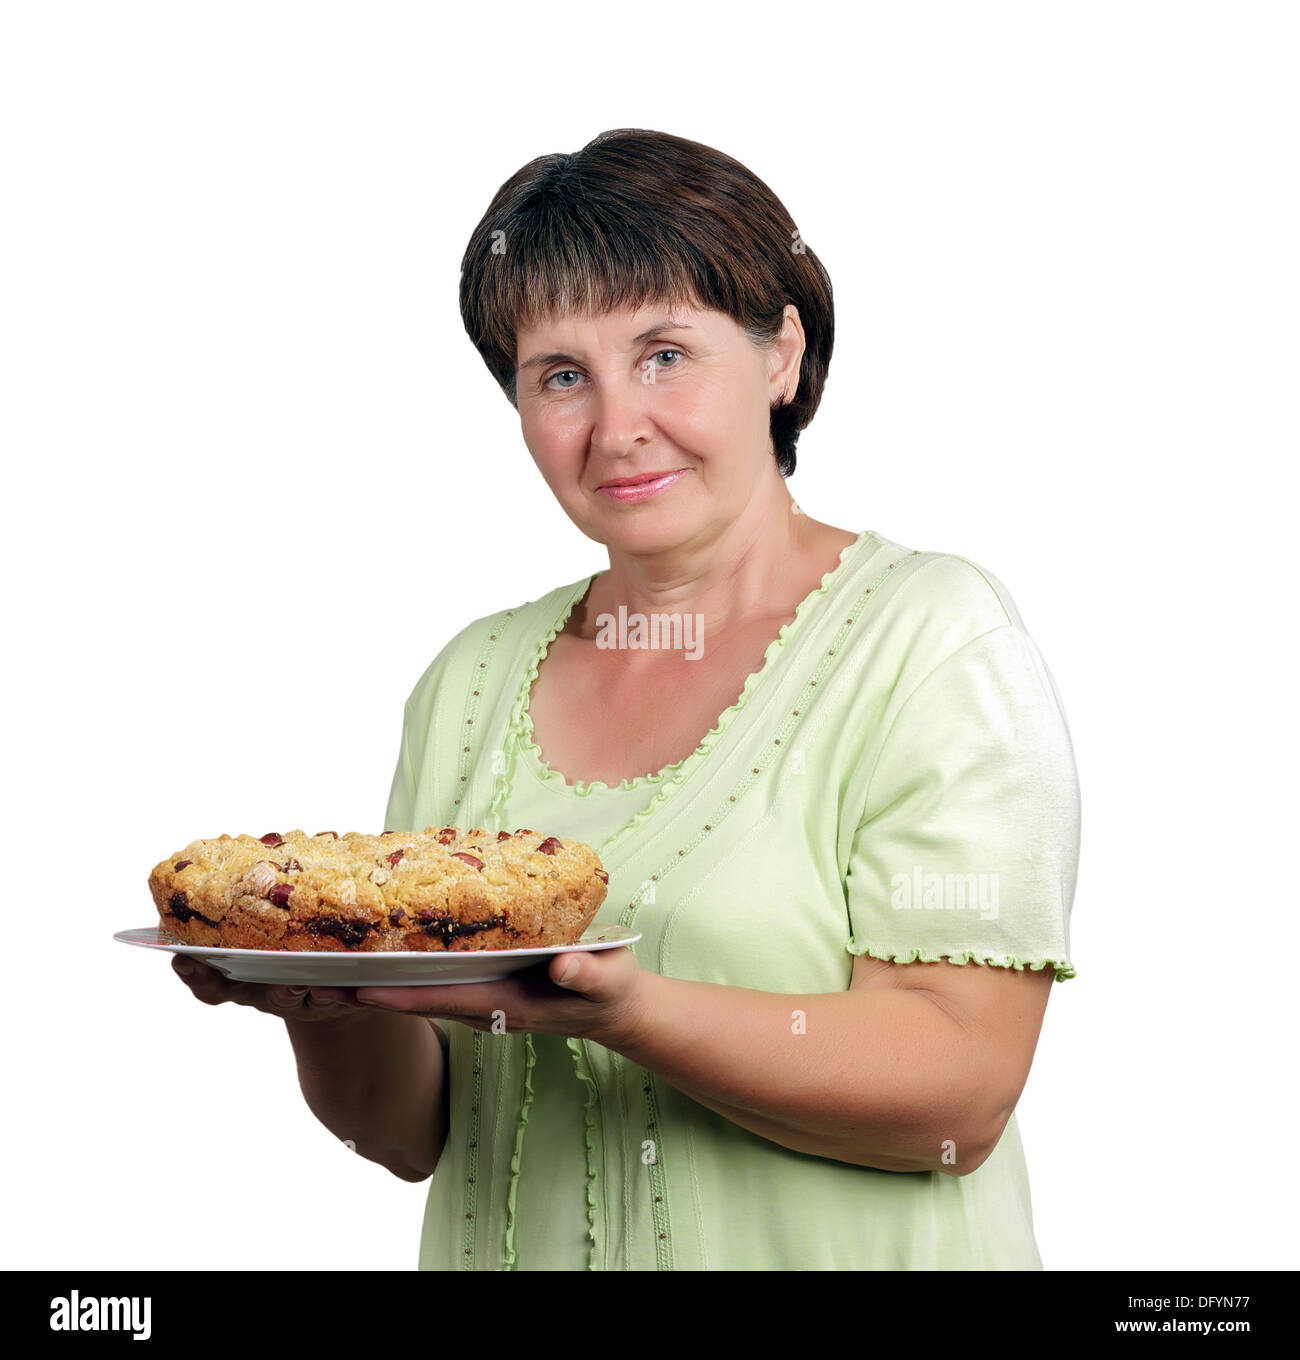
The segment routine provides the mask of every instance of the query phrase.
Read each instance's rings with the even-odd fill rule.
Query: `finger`
[[[172,960],[173,971],[188,982],[196,976],[201,965],[194,959],[188,955],[174,954]]]
[[[336,987],[323,987],[313,986],[309,988],[290,988],[289,990],[300,995],[308,994],[306,1003],[314,1006],[331,1005],[342,1005],[352,1007],[358,1003],[354,994],[355,989]]]
[[[258,995],[251,1003],[276,1015],[287,1018],[302,1017],[305,1011],[313,1012],[313,1018],[322,1014],[355,1009],[355,1004],[347,993],[349,989],[278,984],[257,986]]]
[[[576,952],[558,955],[550,960],[548,975],[552,982],[571,991],[584,992],[592,980],[583,965],[584,954]]]
[[[631,950],[621,948],[607,951],[577,951],[556,956],[550,961],[549,978],[556,985],[572,993],[578,993],[595,1002],[601,1002],[617,998],[623,991],[625,984],[625,973]]]
[[[640,967],[630,947],[623,946],[615,949],[595,951],[585,950],[555,957],[551,962],[551,980],[557,985],[572,993],[578,993],[595,1003],[616,1002],[623,998],[633,984]]]
[[[363,1005],[374,1005],[402,1012],[455,1018],[461,1015],[488,1015],[499,1009],[507,1012],[522,1001],[526,994],[521,983],[508,979],[493,982],[394,987],[358,987],[355,992],[356,1000]]]
[[[266,984],[259,987],[260,994],[255,1000],[260,1003],[260,1008],[279,1016],[291,1016],[299,1013],[310,1003],[309,988],[282,984]]]
[[[176,956],[173,961],[173,967],[195,996],[206,1004],[215,1005],[233,999],[233,983],[217,970],[189,956]]]

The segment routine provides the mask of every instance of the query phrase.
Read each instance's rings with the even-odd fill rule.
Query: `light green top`
[[[690,757],[637,780],[573,785],[542,763],[526,712],[530,689],[547,650],[594,575],[468,625],[437,656],[410,692],[385,827],[526,827],[593,845],[611,878],[597,922],[623,923],[643,933],[634,950],[642,967],[669,976],[796,995],[846,990],[855,956],[1042,969],[1070,979],[1068,931],[1079,849],[1079,792],[1069,733],[1053,680],[1004,586],[963,557],[914,551],[864,530],[767,648],[762,664]],[[1026,1168],[1014,1114],[993,1154],[971,1175],[886,1172],[792,1151],[746,1130],[678,1092],[666,1080],[592,1041],[513,1033],[493,1035],[450,1021],[450,1137],[429,1188],[419,1255],[420,1269],[1039,1269]]]

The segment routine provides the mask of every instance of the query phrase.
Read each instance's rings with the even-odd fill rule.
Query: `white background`
[[[3,363],[7,1025],[3,1266],[414,1269],[426,1191],[350,1154],[306,1109],[282,1024],[260,1012],[196,1003],[162,957],[112,942],[113,931],[156,919],[144,880],[153,863],[197,836],[290,829],[381,830],[407,693],[431,658],[460,626],[608,564],[549,497],[508,406],[461,329],[456,296],[463,247],[498,185],[527,161],[623,125],[659,129],[722,148],[777,192],[835,283],[837,346],[821,411],[801,439],[792,494],[817,519],[976,560],[1006,584],[1050,666],[1070,720],[1083,794],[1082,857],[1071,932],[1077,979],[1056,986],[1019,1112],[1046,1268],[1295,1267],[1294,1072],[1296,935],[1293,524],[1300,300],[1295,7],[1260,3],[958,4],[638,7],[261,3],[10,4],[0,11],[0,359]]]

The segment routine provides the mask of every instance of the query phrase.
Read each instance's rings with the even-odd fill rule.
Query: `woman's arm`
[[[902,965],[858,956],[849,991],[829,994],[787,995],[639,973],[637,1003],[625,1013],[622,1029],[610,1034],[606,1045],[660,1076],[686,1095],[764,1138],[801,1152],[888,1171],[938,1171],[960,1176],[976,1169],[994,1149],[1027,1079],[1054,972],[943,963]]]
[[[300,1088],[312,1112],[341,1140],[350,1141],[355,1151],[409,1181],[425,1180],[435,1169],[447,1136],[449,1106],[445,1033],[426,1017],[357,1006],[352,988],[307,988],[244,982],[227,978],[216,969],[185,956],[174,957],[172,966],[197,999],[210,1007],[233,1002],[283,1020],[296,1058]]]
[[[848,991],[823,994],[786,994],[666,977],[640,969],[630,948],[555,956],[543,973],[531,969],[500,981],[436,987],[357,988],[362,1008],[450,1017],[484,1031],[502,1014],[508,1031],[563,1034],[590,1039],[653,1071],[684,1094],[764,1138],[801,1152],[888,1171],[938,1171],[961,1176],[978,1168],[995,1147],[1027,1078],[1054,973],[1050,965],[1037,972],[974,964],[896,964],[859,956]]]
[[[421,1182],[434,1172],[447,1136],[449,1105],[445,1075],[446,1057],[439,1030],[425,1018],[360,1006],[342,1018],[325,1021],[284,1020],[296,1058],[301,1092],[315,1116],[340,1139],[351,1141],[357,1154],[379,1163],[404,1180]]]

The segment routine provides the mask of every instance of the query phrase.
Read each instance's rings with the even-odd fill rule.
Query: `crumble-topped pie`
[[[423,833],[390,830],[380,835],[291,832],[198,839],[154,867],[147,881],[164,929],[183,943],[224,947],[298,951],[485,950],[576,944],[604,901],[608,876],[591,846],[522,829],[512,832],[427,827]]]

